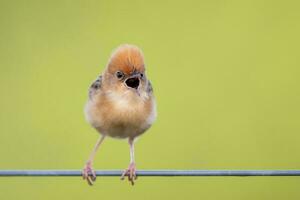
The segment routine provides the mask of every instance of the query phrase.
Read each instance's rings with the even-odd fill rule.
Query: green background
[[[300,60],[299,55],[300,37],[300,3],[296,1],[222,1],[216,0],[194,1],[50,1],[6,1],[0,0],[0,148],[0,169],[81,169],[99,136],[85,121],[83,111],[89,85],[104,68],[112,50],[122,43],[134,43],[144,50],[148,74],[153,84],[158,106],[158,118],[153,127],[136,142],[136,162],[139,169],[300,169],[300,137]],[[96,185],[90,188],[80,177],[64,178],[1,178],[0,179],[0,199],[24,199],[174,199],[300,199],[300,177],[189,177],[173,178],[141,177],[133,188],[129,183],[120,181],[118,177],[106,178],[98,177]],[[107,139],[96,157],[95,169],[125,169],[129,162],[129,149],[126,141]]]

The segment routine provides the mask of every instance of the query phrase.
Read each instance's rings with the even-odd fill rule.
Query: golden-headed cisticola
[[[96,152],[103,141],[108,136],[114,138],[120,138],[127,139],[130,147],[130,163],[128,167],[121,176],[123,180],[127,175],[129,180],[133,185],[136,178],[136,170],[134,156],[134,140],[150,128],[156,117],[156,105],[151,84],[146,75],[145,70],[145,66],[143,53],[137,46],[125,44],[118,47],[112,54],[104,71],[91,85],[89,89],[89,96],[85,108],[85,114],[87,121],[101,134],[83,169],[83,178],[87,180],[91,186],[96,178],[96,174],[92,166]]]

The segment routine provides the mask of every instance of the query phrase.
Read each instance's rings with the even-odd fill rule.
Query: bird
[[[129,165],[124,171],[121,176],[121,180],[125,180],[126,175],[133,186],[137,178],[136,171],[136,165],[134,155],[134,145],[135,139],[141,135],[150,128],[156,119],[157,114],[156,107],[156,101],[153,93],[153,89],[150,81],[146,75],[144,57],[142,50],[135,45],[129,44],[122,44],[113,51],[104,70],[90,86],[88,93],[88,99],[84,109],[87,122],[100,134],[95,146],[90,154],[88,159],[85,164],[82,173],[83,179],[87,181],[89,185],[93,185],[96,179],[96,174],[93,168],[93,164],[96,153],[103,142],[105,138],[109,137],[119,139],[124,139],[128,140],[130,152],[130,161]]]

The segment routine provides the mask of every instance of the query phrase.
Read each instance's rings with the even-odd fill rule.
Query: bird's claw
[[[83,169],[82,174],[83,179],[86,180],[87,180],[88,183],[91,187],[93,184],[96,180],[96,172],[93,170],[92,165],[90,162],[87,162],[87,163]]]
[[[127,177],[128,175],[128,180],[130,181],[132,185],[134,185],[134,181],[137,179],[136,170],[135,163],[130,163],[130,164],[126,170],[125,169],[121,177],[121,180],[124,180],[126,175]]]

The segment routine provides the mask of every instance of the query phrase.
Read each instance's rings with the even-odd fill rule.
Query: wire
[[[139,176],[300,176],[300,170],[139,170],[135,173]],[[82,170],[0,170],[0,176],[5,177],[28,176],[82,176]],[[96,170],[96,174],[99,176],[121,176],[123,171],[119,170]]]

